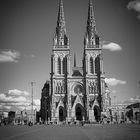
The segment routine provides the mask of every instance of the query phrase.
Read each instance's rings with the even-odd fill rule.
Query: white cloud
[[[30,94],[26,91],[22,91],[17,89],[12,89],[14,90],[10,90],[6,93],[0,93],[0,109],[8,110],[13,109],[15,110],[18,109],[20,110],[25,109],[25,108],[30,110],[31,108],[31,100],[28,95]],[[40,105],[40,100],[38,99],[34,99],[33,108],[35,109],[36,107],[39,111]]]
[[[24,96],[28,96],[30,94],[26,91],[22,91],[15,89],[13,90],[9,90],[8,95],[15,96],[20,96],[20,95]]]
[[[123,85],[126,84],[126,81],[119,80],[115,78],[105,78],[105,82],[109,85],[111,86],[115,86],[119,84]]]
[[[19,56],[20,58],[20,53],[18,51],[14,51],[13,49],[13,51],[9,50],[7,51],[1,51],[0,54],[0,62],[18,62]]]
[[[140,1],[138,0],[132,0],[134,1],[130,1],[127,6],[127,7],[130,11],[132,9],[137,12],[138,12],[139,15],[138,16],[139,20],[140,18]]]
[[[108,43],[105,41],[102,42],[103,49],[106,49],[112,51],[121,51],[122,49],[122,47],[121,46],[117,44],[112,42]]]
[[[138,94],[137,96],[129,98],[128,100],[124,101],[124,103],[131,104],[140,102],[140,96]]]
[[[0,102],[14,103],[19,102],[26,102],[26,98],[22,96],[18,97],[20,96],[16,97],[18,96],[12,97],[14,96],[8,96],[5,94],[0,94]]]

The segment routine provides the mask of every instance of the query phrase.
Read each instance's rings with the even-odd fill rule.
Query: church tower
[[[90,120],[99,119],[92,116],[98,116],[102,115],[98,112],[101,112],[102,110],[102,99],[101,97],[104,91],[104,76],[103,67],[102,52],[102,48],[100,42],[100,38],[96,30],[96,24],[94,16],[92,0],[89,0],[88,9],[88,17],[87,22],[86,31],[84,39],[84,45],[83,64],[83,71],[85,91],[86,94],[85,101],[87,113],[87,116]],[[95,115],[97,112],[98,114],[99,115]]]
[[[62,114],[62,117],[66,116],[67,112],[66,112],[67,94],[67,78],[70,73],[70,56],[69,41],[66,30],[66,27],[64,15],[63,2],[62,0],[59,1],[59,6],[57,23],[56,30],[53,40],[53,47],[51,61],[51,98],[51,103],[52,107],[51,112],[52,121],[54,121],[55,118],[59,117],[61,121],[61,119],[58,115]],[[62,109],[58,109],[61,104]],[[63,117],[62,119],[64,119]]]
[[[105,82],[105,78],[103,69],[102,48],[100,41],[100,38],[98,34],[96,29],[96,25],[94,16],[92,0],[89,0],[88,7],[88,14],[86,30],[84,41],[83,65],[80,67],[76,65],[76,57],[74,53],[74,66],[72,69],[72,74],[70,71],[70,56],[69,39],[66,30],[66,25],[64,15],[63,1],[61,0],[59,2],[58,18],[57,21],[56,30],[53,39],[53,45],[51,59],[51,66],[50,81],[46,82],[42,90],[41,107],[42,121],[50,121],[54,123],[63,123],[61,122],[73,123],[77,121],[82,121],[99,122],[101,119],[101,113],[106,111],[108,106],[110,105],[109,91]]]

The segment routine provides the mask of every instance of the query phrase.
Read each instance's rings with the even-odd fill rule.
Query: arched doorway
[[[85,111],[83,107],[79,102],[77,105],[76,103],[75,110],[75,114],[76,120],[80,121],[84,119],[82,118],[85,117]]]
[[[133,109],[131,109],[127,111],[126,114],[127,118],[131,121],[133,120]]]
[[[139,116],[139,112],[135,112],[135,120],[138,121],[140,114]]]
[[[76,110],[76,120],[77,120],[81,121],[82,119],[82,109],[79,107],[77,107]]]
[[[64,109],[65,108],[61,107],[59,109],[59,121],[64,121],[64,117],[65,119],[64,114]]]
[[[100,120],[101,113],[99,107],[98,106],[94,106],[94,115],[96,122],[99,122]]]

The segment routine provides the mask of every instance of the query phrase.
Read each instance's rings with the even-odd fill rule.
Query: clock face
[[[82,94],[83,90],[81,85],[76,85],[74,89],[74,93],[77,94]]]

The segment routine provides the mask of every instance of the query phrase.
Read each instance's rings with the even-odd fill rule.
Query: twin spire
[[[63,2],[64,1],[60,0],[59,5],[58,18],[57,22],[57,26],[60,26],[61,28],[65,28],[65,24],[64,13]]]
[[[66,28],[64,14],[63,2],[64,1],[60,0],[59,4],[59,8],[58,15],[57,24],[56,31],[54,39],[54,49],[60,49],[64,48],[65,49],[69,49],[69,40],[66,33]]]
[[[94,27],[95,25],[95,21],[93,7],[92,0],[89,0],[88,13],[88,15],[87,26],[91,26]]]
[[[67,36],[66,29],[64,14],[63,1],[64,0],[60,0],[59,3],[59,8],[58,15],[57,24],[56,31],[54,39],[54,49],[64,48],[65,49],[69,49],[69,40]],[[86,31],[87,37],[86,35],[86,40],[89,40],[86,42],[91,42],[91,38],[94,38],[96,30],[95,25],[95,21],[93,9],[92,0],[89,0],[88,11],[87,27],[87,33]]]
[[[93,0],[89,0],[88,13],[87,25],[87,29],[86,34],[84,40],[84,46],[86,49],[91,48],[89,49],[94,48],[99,48],[99,40],[100,40],[98,35],[96,31],[96,25],[95,21],[93,8],[92,1]]]

